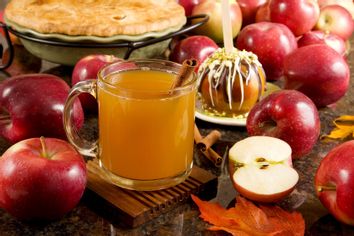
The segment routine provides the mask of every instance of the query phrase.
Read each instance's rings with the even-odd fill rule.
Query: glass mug
[[[171,90],[171,86],[182,65],[170,61],[149,59],[134,60],[117,62],[106,66],[100,70],[96,80],[89,80],[78,83],[70,91],[64,110],[64,126],[68,139],[82,155],[97,157],[99,165],[114,185],[129,189],[147,191],[162,189],[176,185],[186,179],[192,170],[193,160],[194,132],[194,121],[196,86],[196,76],[194,72],[182,86]],[[98,100],[98,140],[92,144],[80,137],[75,129],[70,115],[74,101],[80,93],[89,93]]]

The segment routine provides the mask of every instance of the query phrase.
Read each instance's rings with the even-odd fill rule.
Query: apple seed
[[[261,157],[260,157],[256,159],[256,162],[264,162],[267,160],[265,158]]]
[[[235,162],[234,165],[235,169],[238,170],[236,169],[240,168],[244,166],[244,164],[239,162]]]
[[[256,164],[260,164],[259,167],[261,169],[266,169],[268,166],[273,165],[280,164],[284,162],[282,161],[269,161],[263,157],[259,157],[254,160],[258,163]]]
[[[261,166],[260,169],[265,169],[270,165],[265,164]]]

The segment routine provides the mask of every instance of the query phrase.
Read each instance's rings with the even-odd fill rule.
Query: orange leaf
[[[305,228],[305,224],[301,214],[296,212],[290,213],[275,205],[263,205],[257,206],[251,202],[239,196],[236,198],[237,202],[235,207],[228,209],[223,208],[217,203],[212,203],[200,200],[197,196],[192,195],[192,199],[198,206],[201,213],[200,217],[207,222],[213,225],[208,230],[223,230],[233,235],[242,236],[256,235],[261,236],[296,236],[304,235]]]
[[[305,227],[305,223],[303,218],[301,214],[296,212],[289,213],[278,206],[274,205],[263,205],[265,206],[260,206],[260,207],[265,213],[268,217],[270,224],[271,224],[276,228],[280,228],[278,229],[283,231],[281,235],[289,235],[300,236],[304,235]]]

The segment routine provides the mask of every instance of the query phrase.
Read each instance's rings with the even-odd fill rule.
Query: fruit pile
[[[0,135],[12,145],[5,151],[0,159],[0,207],[19,219],[24,220],[53,220],[61,217],[75,206],[81,198],[86,186],[86,167],[83,157],[67,142],[62,118],[65,103],[70,87],[62,78],[49,74],[24,74],[9,78],[1,82],[0,87],[1,98],[0,103],[2,118],[0,125]],[[73,123],[78,130],[84,123],[84,114],[80,102],[76,101],[73,107]]]
[[[64,105],[71,87],[61,78],[51,74],[36,73],[17,75],[4,80],[0,84],[0,104],[2,118],[0,124],[0,134],[11,146],[5,151],[0,159],[0,207],[19,219],[24,220],[54,220],[62,217],[77,205],[83,194],[86,184],[86,167],[84,159],[73,146],[66,141],[66,136],[63,125],[63,117]],[[122,59],[107,55],[89,55],[78,62],[73,70],[71,81],[73,85],[83,80],[95,79],[99,69],[108,63]],[[78,131],[84,123],[84,114],[97,112],[97,102],[89,96],[83,96],[75,102],[72,111],[73,124]]]
[[[318,108],[334,103],[343,97],[349,86],[349,69],[345,57],[349,50],[349,38],[354,31],[353,12],[354,5],[352,1],[340,1],[336,4],[329,0],[318,1],[274,0],[269,1],[263,0],[241,0],[239,1],[231,1],[231,16],[234,40],[237,49],[250,51],[256,54],[264,69],[266,74],[267,81],[280,81],[285,83],[283,88],[299,90],[312,99]],[[201,1],[184,0],[179,2],[185,7],[187,13],[193,15],[204,13],[211,17],[205,25],[196,29],[192,34],[198,34],[186,38],[176,43],[171,52],[170,59],[180,63],[187,58],[194,57],[202,63],[206,57],[216,50],[216,43],[222,43],[222,30],[221,5],[220,1],[205,0]],[[334,64],[339,66],[333,67]]]
[[[260,64],[263,68],[265,76],[259,75],[263,87],[264,76],[268,82],[279,83],[284,90],[275,92],[248,108],[247,131],[250,137],[235,144],[230,151],[230,174],[236,189],[243,195],[254,201],[271,202],[281,200],[293,190],[300,176],[292,166],[292,161],[306,156],[317,142],[320,131],[320,122],[318,110],[339,100],[348,90],[350,73],[346,58],[349,48],[348,41],[354,31],[353,14],[354,5],[351,0],[292,0],[231,0],[231,16],[234,41],[237,48],[255,54],[261,64],[255,63],[257,72]],[[82,156],[75,151],[65,140],[62,118],[65,101],[70,87],[59,77],[47,74],[29,74],[12,77],[0,83],[0,105],[2,117],[0,124],[0,135],[13,145],[0,157],[0,207],[21,219],[54,219],[60,217],[74,207],[81,198],[86,182],[86,171]],[[353,150],[354,142],[349,142],[331,151],[321,164],[316,174],[316,191],[321,201],[338,220],[348,224],[354,224],[354,192],[343,190],[340,185],[351,185],[350,189],[354,189],[354,182],[339,173],[340,172],[352,177],[354,173],[353,161],[345,161],[340,158],[353,159]],[[173,39],[169,56],[169,60],[181,63],[187,59],[195,58],[202,64],[218,49],[223,38],[222,31],[221,2],[213,0],[178,0],[185,9],[186,15],[207,14],[211,17],[208,22],[184,38]],[[107,55],[91,55],[81,59],[73,69],[71,84],[73,86],[80,81],[96,78],[98,70],[107,64],[121,59]],[[84,112],[97,112],[97,103],[92,97],[82,95],[75,105],[72,114],[77,130],[83,125]],[[251,66],[240,63],[239,80],[247,80]],[[214,103],[225,105],[225,100],[229,97],[221,92]],[[208,89],[199,88],[200,93],[209,93]],[[50,175],[43,175],[49,171],[56,174]],[[343,198],[346,206],[339,202]],[[337,190],[337,198],[332,196]],[[259,90],[259,86],[250,89]],[[270,176],[272,183],[267,182]],[[206,69],[201,67],[196,70]],[[38,138],[44,136],[49,138]]]
[[[298,175],[292,166],[292,162],[309,154],[318,140],[321,128],[318,110],[335,103],[345,95],[349,88],[350,72],[346,57],[350,50],[349,40],[354,30],[354,4],[352,0],[231,0],[232,35],[237,49],[255,53],[264,70],[267,82],[279,85],[283,89],[269,95],[255,104],[249,111],[246,124],[249,137],[236,143],[229,152],[231,178],[236,190],[242,195],[257,202],[277,202],[290,193],[297,183]],[[347,142],[333,150],[322,161],[316,173],[315,180],[316,192],[324,206],[340,221],[349,224],[354,225],[354,191],[354,182],[348,177],[354,175],[354,161],[353,148],[354,142]],[[217,54],[217,45],[221,45],[223,40],[221,1],[207,0],[178,0],[185,9],[186,15],[207,14],[211,17],[208,22],[194,31],[191,35],[172,44],[170,59],[177,62],[190,58],[197,58],[202,64]],[[230,100],[227,89],[221,90],[222,86],[230,88],[229,82],[209,87],[200,82],[199,92],[202,97],[211,97],[212,104],[224,104],[215,106],[215,115],[220,115]],[[204,64],[199,69],[199,74],[205,74]],[[239,91],[233,90],[234,95],[239,96]],[[339,174],[345,172],[348,179]],[[276,139],[269,141],[269,136]],[[218,82],[208,79],[213,83]]]

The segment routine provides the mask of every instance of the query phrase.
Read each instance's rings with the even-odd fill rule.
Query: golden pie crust
[[[175,0],[11,0],[5,9],[5,18],[23,27],[31,29],[41,33],[48,34],[56,33],[75,36],[80,35],[107,37],[117,35],[139,35],[151,32],[163,31],[172,27],[180,27],[185,24],[186,20],[183,7],[178,4]]]

